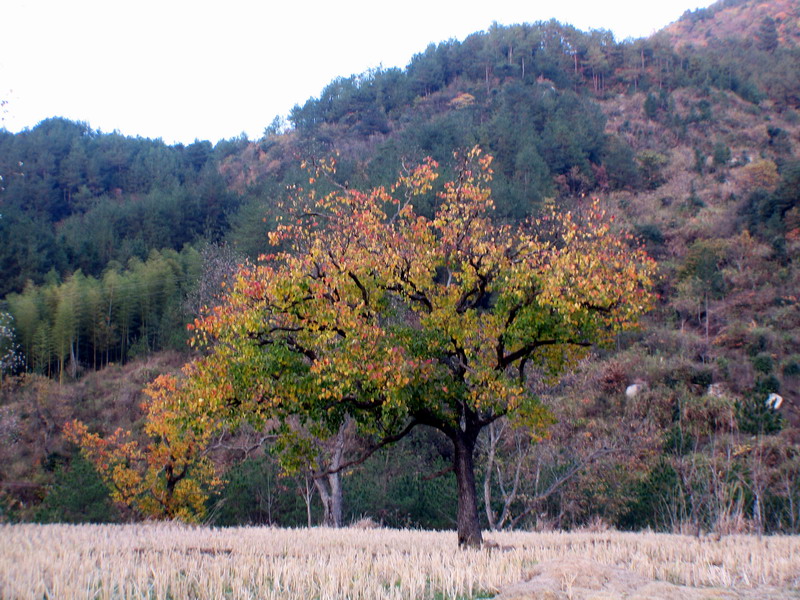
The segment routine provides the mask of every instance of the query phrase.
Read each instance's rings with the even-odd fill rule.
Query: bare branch
[[[602,456],[612,452],[612,448],[604,447],[594,452],[584,459],[580,461],[572,467],[560,477],[551,483],[545,491],[538,494],[530,500],[529,506],[512,520],[510,524],[512,528],[523,518],[532,512],[540,503],[548,498],[587,466]]]
[[[419,422],[413,419],[406,427],[397,434],[385,437],[380,442],[366,450],[362,455],[355,459],[341,463],[337,468],[330,468],[326,470],[313,473],[313,477],[316,478],[342,471],[354,466],[360,465],[376,452],[382,448],[387,446],[400,440],[410,433],[411,431]]]
[[[203,454],[207,454],[214,450],[220,449],[242,453],[244,459],[247,459],[251,453],[260,448],[269,441],[277,440],[277,435],[271,434],[263,434],[254,442],[245,446],[236,445],[232,445],[224,443],[227,433],[222,433],[219,437],[204,450]]]
[[[454,472],[454,466],[451,465],[445,468],[423,477],[423,481],[430,481],[439,477],[443,476],[452,472]]]

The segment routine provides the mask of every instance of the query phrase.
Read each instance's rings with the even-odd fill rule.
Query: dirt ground
[[[533,569],[527,581],[504,587],[494,600],[795,600],[800,599],[800,591],[769,588],[736,590],[719,588],[693,588],[650,579],[634,572],[601,564],[587,559],[556,559],[542,563]]]

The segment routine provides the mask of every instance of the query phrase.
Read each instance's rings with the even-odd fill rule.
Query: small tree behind
[[[24,364],[18,345],[16,344],[13,326],[13,319],[9,313],[4,312],[0,312],[0,386],[5,375],[12,373]]]

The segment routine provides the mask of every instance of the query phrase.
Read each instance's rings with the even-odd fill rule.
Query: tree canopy
[[[393,186],[362,191],[336,187],[326,193],[319,192],[319,181],[336,168],[333,160],[315,163],[309,190],[298,189],[288,217],[270,236],[283,249],[241,269],[225,302],[191,326],[207,354],[185,368],[185,378],[159,378],[152,397],[173,397],[173,422],[188,433],[234,427],[246,422],[259,427],[278,422],[287,450],[303,453],[287,423],[298,418],[321,435],[332,435],[348,416],[371,438],[374,449],[401,438],[419,424],[440,430],[452,441],[459,495],[458,526],[460,544],[477,545],[481,542],[475,494],[473,452],[480,429],[506,414],[540,432],[550,419],[526,383],[527,376],[555,376],[592,344],[607,341],[614,332],[632,325],[649,304],[653,262],[625,236],[616,234],[596,201],[575,211],[516,226],[495,224],[491,218],[491,159],[477,148],[457,157],[457,176],[436,192],[438,208],[433,219],[415,214],[412,199],[434,192],[439,167],[432,159],[403,173]]]

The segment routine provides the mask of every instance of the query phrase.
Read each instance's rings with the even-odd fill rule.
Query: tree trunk
[[[70,374],[73,379],[77,379],[77,373],[78,359],[76,355],[76,347],[78,342],[75,340],[70,340]]]
[[[330,514],[331,526],[337,528],[342,527],[342,493],[340,473],[338,472],[329,475],[328,479],[331,491]]]
[[[305,503],[307,516],[307,527],[312,528],[312,518],[311,503],[315,487],[312,482],[312,478],[310,474],[306,474],[304,480],[305,487],[300,489]]]
[[[314,477],[314,484],[320,496],[324,508],[322,526],[338,528],[342,526],[342,491],[339,471],[319,477]]]
[[[318,457],[318,465],[320,469],[320,474],[315,476],[314,481],[321,498],[324,507],[323,526],[338,528],[342,526],[342,492],[340,472],[344,453],[346,431],[350,421],[349,417],[341,425],[336,436],[333,441],[333,448],[328,466],[322,457]]]
[[[457,481],[458,493],[457,528],[459,547],[480,547],[482,543],[482,538],[478,515],[473,454],[478,431],[463,431],[459,429],[451,437],[454,447],[454,469]]]
[[[489,528],[493,531],[497,531],[496,516],[492,507],[492,493],[491,489],[492,475],[497,444],[500,436],[496,433],[494,423],[488,426],[488,449],[487,456],[484,479],[484,504]]]
[[[342,527],[342,492],[340,472],[344,453],[345,441],[345,433],[350,422],[348,417],[340,426],[336,436],[334,448],[331,459],[331,467],[334,472],[328,474],[328,482],[330,489],[330,513],[331,527]]]

